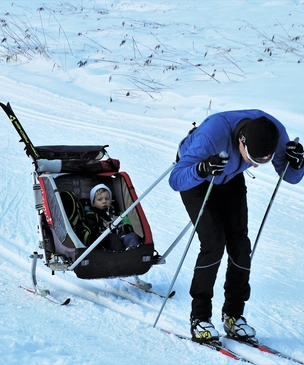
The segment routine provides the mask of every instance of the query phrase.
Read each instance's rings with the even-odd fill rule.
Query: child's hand
[[[131,225],[129,224],[124,224],[122,227],[123,232],[126,234],[134,231],[133,230],[133,229]]]

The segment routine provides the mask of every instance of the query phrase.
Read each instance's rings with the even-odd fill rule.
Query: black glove
[[[223,172],[226,165],[229,159],[229,156],[225,153],[226,154],[222,153],[221,154],[213,155],[208,158],[208,159],[201,162],[197,165],[197,172],[199,176],[204,178],[208,175],[219,175]]]
[[[294,142],[295,141],[291,141],[286,144],[286,150],[285,154],[287,161],[289,161],[291,167],[295,169],[298,169],[302,167],[302,165],[304,153],[302,144]]]

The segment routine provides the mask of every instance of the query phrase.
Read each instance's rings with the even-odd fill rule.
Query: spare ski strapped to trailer
[[[39,153],[34,146],[29,138],[26,133],[15,114],[12,109],[9,103],[6,105],[2,103],[0,103],[0,105],[9,118],[18,133],[21,138],[20,142],[22,142],[25,144],[25,148],[27,155],[32,157],[34,161],[35,160],[39,159],[40,157]]]

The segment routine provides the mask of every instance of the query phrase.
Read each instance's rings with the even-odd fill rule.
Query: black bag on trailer
[[[100,160],[106,153],[105,149],[109,145],[101,146],[83,146],[61,145],[55,145],[53,146],[35,146],[36,149],[39,153],[41,159],[47,159],[52,160],[56,159],[67,160],[72,160],[76,159],[81,160]]]

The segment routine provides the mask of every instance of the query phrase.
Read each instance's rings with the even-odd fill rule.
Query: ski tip
[[[176,291],[173,291],[170,293],[168,298],[172,298],[176,293]]]
[[[61,306],[65,306],[69,304],[71,300],[69,299],[71,298],[67,298],[61,305]]]

